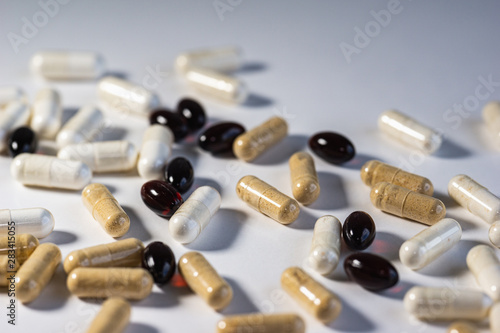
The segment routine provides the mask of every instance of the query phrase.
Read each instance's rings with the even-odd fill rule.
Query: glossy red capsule
[[[200,148],[213,154],[217,154],[232,153],[232,148],[234,140],[241,134],[245,133],[245,128],[241,125],[237,123],[233,122],[223,122],[214,125],[205,130],[199,137],[198,142]]]
[[[156,284],[164,284],[170,281],[174,274],[176,269],[176,263],[174,254],[169,246],[161,242],[156,241],[151,243],[145,247],[143,254],[143,258],[142,263],[143,267],[150,272]]]
[[[189,98],[185,98],[180,100],[177,106],[177,112],[185,119],[190,131],[195,131],[201,128],[205,125],[206,121],[206,117],[204,109],[201,104],[194,100]]]
[[[38,138],[35,132],[31,128],[23,126],[16,129],[9,135],[8,140],[8,144],[9,154],[14,157],[22,153],[34,153],[38,146]]]
[[[348,216],[345,221],[343,225],[343,235],[344,241],[348,247],[354,250],[363,250],[369,247],[372,243],[375,237],[376,231],[375,223],[370,215],[365,212],[361,211],[355,211]]]
[[[141,196],[143,201],[147,207],[160,216],[170,218],[182,204],[183,200],[179,192],[170,184],[164,181],[156,180],[145,182],[141,189]]]
[[[342,164],[352,159],[355,155],[355,148],[351,141],[342,135],[337,133],[329,132],[321,132],[316,134],[309,139],[309,146],[316,155],[328,162],[334,164]]]
[[[399,277],[398,273],[394,266],[388,261],[380,256],[369,253],[362,252],[358,252],[347,257],[344,262],[344,269],[349,278],[364,288],[371,291],[379,291],[390,288],[397,284]]]
[[[158,124],[166,126],[174,133],[175,141],[179,141],[187,136],[189,132],[189,128],[185,118],[178,113],[172,112],[169,110],[164,108],[154,109],[149,118],[150,124]]]

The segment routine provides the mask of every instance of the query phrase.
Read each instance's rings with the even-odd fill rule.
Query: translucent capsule
[[[483,119],[488,129],[491,133],[494,138],[496,144],[500,146],[500,102],[496,101],[493,101],[486,104],[483,109],[482,114]]]
[[[340,255],[341,239],[340,233],[342,228],[339,220],[335,216],[327,215],[319,218],[315,223],[311,249],[309,253],[308,260],[309,265],[319,273],[324,275],[328,275],[337,267]]]
[[[489,231],[489,238],[492,244],[498,248],[500,248],[500,221],[496,221],[498,222],[493,223],[490,228]]]
[[[188,51],[177,56],[175,63],[176,70],[183,73],[193,67],[204,68],[222,72],[229,72],[237,70],[241,66],[242,60],[242,52],[240,48],[235,46],[227,46],[225,47],[207,48]]]
[[[120,297],[111,297],[104,302],[100,310],[88,328],[87,333],[120,333],[124,331],[130,321],[131,308],[130,304],[124,299]]]
[[[289,162],[290,171],[291,175],[292,191],[294,198],[299,202],[305,205],[308,205],[316,201],[320,193],[320,187],[313,159],[307,152],[297,152],[290,157]]]
[[[288,126],[285,120],[280,117],[273,117],[262,124],[238,136],[233,143],[233,152],[235,156],[247,162],[252,161],[264,152],[281,141],[287,136]]]
[[[258,211],[281,223],[286,225],[291,223],[296,220],[299,215],[300,211],[298,202],[284,194],[265,182],[254,176],[248,175],[239,180],[236,187],[236,192],[239,198]]]
[[[0,87],[0,109],[4,106],[13,101],[26,101],[26,96],[23,90],[20,88],[12,86],[2,86],[4,87]]]
[[[493,305],[490,311],[490,315],[489,316],[491,333],[500,333],[500,303],[497,302],[497,303]]]
[[[61,99],[59,94],[55,89],[46,88],[38,91],[33,104],[32,111],[33,113],[30,126],[42,139],[47,139],[51,140],[55,138],[62,124],[62,116],[63,110],[61,104]]]
[[[0,113],[0,153],[7,149],[7,137],[10,131],[16,128],[27,124],[29,120],[30,116],[30,110],[27,105],[23,102],[17,101],[13,101],[6,105],[5,109]]]
[[[476,328],[469,323],[464,321],[458,321],[453,323],[448,327],[447,332],[448,333],[476,333],[478,332]]]
[[[211,219],[219,209],[221,202],[221,196],[217,190],[209,186],[203,186],[196,189],[174,214],[170,219],[169,226],[169,230],[172,237],[177,241],[183,244],[187,244],[193,242],[209,223]]]
[[[448,184],[448,193],[456,202],[473,214],[479,217],[490,224],[496,221],[500,220],[500,198],[497,197],[486,188],[468,176],[464,175],[458,175],[453,177]]]
[[[467,265],[469,269],[475,277],[477,283],[484,292],[485,293],[496,302],[500,302],[500,261],[492,247],[484,245],[477,245],[470,250],[466,258]]]
[[[378,126],[380,130],[397,141],[404,145],[412,147],[420,150],[427,154],[431,154],[438,150],[442,143],[442,139],[439,133],[428,127],[420,123],[408,116],[396,110],[388,110],[381,114],[378,119]]]
[[[171,154],[174,140],[174,135],[170,129],[161,125],[156,124],[148,127],[144,133],[137,168],[140,176],[145,179],[150,180],[158,180],[163,178],[163,170]]]
[[[149,273],[143,268],[110,268],[78,267],[71,271],[67,279],[67,286],[70,292],[78,297],[85,298],[105,298],[117,296],[132,300],[140,300],[145,298],[151,293],[153,285],[153,279]]]
[[[130,220],[128,216],[108,189],[103,185],[96,182],[85,187],[82,192],[82,199],[85,206],[92,216],[103,228],[108,234],[115,238],[123,236],[128,230],[130,226]]]
[[[31,254],[32,254],[39,244],[38,239],[34,236],[30,234],[19,234],[8,236],[0,236],[0,256],[13,254],[18,264],[24,263]],[[1,216],[1,210],[0,213]]]
[[[100,133],[104,124],[104,117],[101,111],[93,106],[84,106],[62,127],[56,138],[57,146],[61,148],[69,144],[74,144],[93,141]]]
[[[32,254],[22,266],[17,273],[16,278],[16,288],[15,290],[17,299],[23,303],[28,303],[36,299],[49,282],[53,275],[62,258],[61,253],[58,247],[51,243],[45,243],[39,245]]]
[[[404,307],[408,313],[422,320],[436,321],[443,320],[482,320],[487,316],[492,302],[488,297],[481,292],[474,290],[456,289],[437,287],[424,287],[418,286],[410,289],[406,294],[404,298]]]
[[[233,333],[248,332],[271,333],[305,333],[305,324],[301,317],[295,314],[273,314],[253,313],[255,314],[236,315],[225,317],[217,323],[217,333]]]
[[[178,268],[180,273],[190,288],[203,299],[211,307],[216,310],[221,310],[227,306],[228,306],[232,299],[233,293],[231,286],[224,280],[210,264],[201,253],[195,252],[188,252],[179,259]]]
[[[15,284],[15,277],[19,264],[17,260],[11,259],[6,255],[0,255],[0,287],[8,286],[10,283]],[[14,285],[13,287],[8,289],[14,289]]]
[[[402,263],[406,266],[414,270],[420,269],[426,266],[454,246],[460,241],[462,234],[462,230],[460,225],[456,220],[449,218],[445,218],[432,226],[425,229],[402,244],[399,251],[399,256]]]
[[[103,58],[99,54],[92,52],[70,51],[57,51],[39,51],[32,56],[30,65],[32,72],[48,80],[87,80],[94,79],[102,75],[105,67]]]
[[[38,238],[43,238],[49,235],[53,231],[55,222],[54,218],[50,211],[43,208],[26,208],[22,209],[4,209],[0,210],[0,235],[7,235],[11,236],[13,235],[30,234]]]
[[[446,213],[446,209],[443,203],[439,200],[429,196],[408,190],[402,187],[385,182],[377,183],[372,189],[370,196],[374,206],[383,211],[428,225],[432,225],[436,223],[444,217]]]

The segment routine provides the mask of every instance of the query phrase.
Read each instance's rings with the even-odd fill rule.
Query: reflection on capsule
[[[474,276],[478,284],[486,294],[492,298],[496,302],[500,301],[500,261],[492,247],[484,245],[477,245],[470,250],[466,258],[467,265]]]
[[[339,261],[341,241],[341,223],[336,217],[329,215],[318,218],[315,224],[313,238],[310,252],[308,258],[309,265],[319,273],[323,275],[330,274],[337,266]]]

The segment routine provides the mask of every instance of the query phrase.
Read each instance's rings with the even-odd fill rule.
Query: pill
[[[216,310],[221,310],[230,304],[233,296],[233,292],[231,287],[217,272],[201,253],[195,252],[187,252],[179,260],[178,267],[180,273],[190,288],[197,294],[211,307]]]
[[[247,99],[248,93],[247,88],[245,83],[238,79],[216,71],[199,67],[189,67],[184,76],[189,84],[201,92],[216,99],[233,104],[242,103]]]
[[[500,221],[496,221],[498,222],[493,223],[490,228],[489,231],[489,238],[492,244],[498,248],[500,248]]]
[[[82,199],[85,206],[92,216],[102,227],[108,234],[115,238],[123,236],[128,230],[130,226],[130,220],[128,216],[115,198],[104,185],[98,183],[94,183],[85,187],[82,192]]]
[[[497,145],[500,144],[500,102],[496,101],[491,101],[485,105],[482,112],[482,116],[485,123],[488,129],[491,133]]]
[[[351,141],[341,134],[332,132],[320,132],[311,137],[308,142],[310,149],[319,157],[332,164],[342,164],[352,159],[355,155],[355,148]]]
[[[134,238],[129,238],[111,243],[98,245],[73,251],[69,253],[65,259],[63,264],[65,272],[69,273],[74,269],[78,267],[141,267],[142,263],[142,258],[144,247],[143,243],[139,240]]]
[[[297,201],[304,205],[308,205],[316,201],[320,193],[320,187],[313,159],[307,152],[297,152],[291,156],[289,160],[292,188],[292,194]]]
[[[176,111],[185,119],[190,131],[196,131],[204,126],[206,122],[206,117],[204,109],[200,103],[193,99],[189,98],[183,98],[178,102]]]
[[[0,109],[4,106],[13,101],[26,101],[26,96],[24,92],[21,88],[12,86],[4,86],[0,87]]]
[[[500,333],[500,303],[496,302],[492,307],[490,311],[489,319],[490,321],[490,328],[492,333]]]
[[[490,224],[496,221],[500,220],[500,199],[483,186],[468,176],[464,175],[457,175],[450,180],[448,184],[448,193],[457,203],[473,214],[479,217]]]
[[[492,247],[485,245],[477,245],[469,251],[466,258],[467,266],[474,276],[479,287],[492,299],[496,302],[500,302],[500,261]]]
[[[319,273],[323,275],[329,275],[337,266],[339,261],[341,244],[341,225],[339,220],[335,216],[327,215],[319,218],[315,223],[311,249],[309,253],[308,260],[309,265]]]
[[[60,250],[55,244],[49,243],[45,243],[39,245],[17,272],[16,281],[16,288],[15,290],[17,299],[23,303],[28,303],[36,299],[49,282],[53,275],[62,258]]]
[[[48,88],[38,90],[32,109],[32,118],[29,126],[43,139],[49,139],[51,140],[55,138],[62,124],[62,114],[63,112],[61,104],[61,99],[59,94],[56,90]]]
[[[458,321],[453,323],[447,328],[447,333],[476,333],[478,332],[474,326],[470,323],[462,321]]]
[[[8,137],[8,148],[10,156],[14,157],[22,153],[33,153],[37,150],[38,144],[38,138],[34,131],[28,127],[24,126],[21,126],[12,131]]]
[[[177,157],[169,162],[164,171],[164,178],[166,182],[170,184],[181,194],[187,192],[192,185],[194,180],[194,170],[190,162],[186,158],[182,157]]]
[[[137,165],[138,173],[142,178],[150,180],[156,179],[157,180],[163,178],[164,174],[163,170],[171,154],[174,140],[174,135],[171,130],[167,127],[159,125],[150,125],[144,133],[142,144]]]
[[[288,126],[285,120],[280,117],[273,117],[260,125],[238,136],[233,143],[233,152],[235,156],[247,162],[252,161],[266,151],[281,141],[287,136]]]
[[[232,148],[234,141],[237,137],[245,132],[245,128],[240,124],[233,122],[223,122],[213,125],[208,128],[199,136],[198,140],[198,144],[200,148],[215,155],[220,154],[226,154],[228,153],[233,154]]]
[[[7,138],[10,132],[14,129],[21,126],[25,125],[29,122],[30,114],[30,110],[27,105],[23,102],[17,101],[12,101],[6,105],[5,109],[0,113],[0,152],[6,151],[7,147]]]
[[[439,200],[432,197],[409,190],[402,187],[385,182],[377,183],[372,189],[370,195],[372,203],[375,207],[383,211],[394,215],[412,220],[428,225],[433,225],[442,219],[446,214],[446,209],[443,203]]]
[[[69,160],[80,161],[89,166],[92,171],[97,173],[110,172],[125,172],[135,168],[137,160],[137,151],[135,147],[131,142],[123,140],[109,141],[86,143],[69,144],[59,150],[57,157],[64,160]]]
[[[328,290],[299,267],[290,267],[283,272],[281,278],[281,286],[289,295],[316,318],[322,322],[327,323],[336,319],[342,310],[342,305],[340,300],[337,295]]]
[[[104,125],[104,117],[101,111],[93,106],[84,106],[78,110],[78,112],[71,118],[68,121],[61,129],[57,135],[56,140],[58,147],[61,148],[69,144],[74,144],[93,141],[97,137],[99,136]]]
[[[462,234],[462,230],[460,225],[456,220],[449,218],[445,218],[435,224],[425,229],[402,244],[399,251],[399,258],[404,265],[414,270],[420,269],[428,265],[454,246],[460,241]]]
[[[156,241],[149,244],[144,250],[142,261],[142,266],[152,275],[154,282],[161,285],[165,284],[171,280],[176,270],[176,262],[174,254],[169,246],[161,242]]]
[[[97,93],[99,98],[102,103],[111,109],[125,113],[133,113],[145,115],[149,114],[151,110],[159,106],[160,102],[158,96],[143,87],[122,79],[115,77],[108,76],[101,79],[98,84]]]
[[[397,284],[399,280],[399,276],[397,271],[391,263],[384,258],[371,253],[359,252],[349,255],[344,261],[344,270],[349,278],[364,288],[371,291],[381,291],[392,287]]]
[[[418,149],[427,154],[431,154],[438,150],[442,143],[442,139],[439,133],[404,114],[395,110],[388,110],[381,114],[378,119],[378,126],[381,131],[390,137],[404,145]]]
[[[180,72],[184,72],[193,67],[207,68],[215,71],[228,72],[237,70],[241,66],[242,60],[242,53],[240,48],[235,46],[227,46],[223,47],[208,48],[193,50],[182,53],[176,58],[175,63],[176,70]]]
[[[265,182],[254,176],[248,175],[239,180],[236,187],[236,192],[239,198],[261,213],[268,216],[282,224],[289,224],[296,220],[299,215],[300,211],[298,202],[284,194]]]
[[[10,283],[15,284],[15,277],[19,264],[17,260],[8,258],[8,255],[2,254],[0,257],[0,287],[8,286]],[[15,285],[8,289],[15,290]]]
[[[170,129],[174,135],[175,141],[179,141],[186,137],[189,133],[189,128],[187,122],[187,120],[178,113],[175,113],[164,108],[158,108],[153,110],[149,118],[150,124],[153,125],[157,124],[162,125]]]
[[[217,190],[209,186],[201,186],[195,190],[183,204],[179,208],[170,219],[169,224],[169,232],[173,239],[183,244],[187,244],[193,242],[206,227],[209,223],[211,219],[219,209],[221,202],[221,196]]]
[[[7,235],[12,236],[13,231],[16,235],[26,234],[30,234],[38,238],[43,238],[49,235],[53,231],[55,222],[54,218],[50,211],[43,208],[26,208],[22,209],[0,209],[0,235]]]
[[[89,333],[119,333],[123,332],[129,323],[131,311],[131,306],[126,300],[120,297],[111,297],[104,302],[100,310],[90,325],[86,332]]]
[[[260,313],[252,313],[254,314],[235,315],[226,317],[220,320],[217,324],[217,333],[233,333],[248,332],[271,333],[305,333],[305,324],[301,317],[295,314],[287,313],[266,314]]]
[[[170,184],[164,181],[156,180],[145,182],[141,188],[141,197],[145,205],[159,216],[169,218],[177,211],[182,204],[183,200],[179,192]]]
[[[87,80],[94,79],[102,75],[104,71],[104,60],[99,54],[92,52],[70,51],[54,51],[39,51],[32,56],[30,65],[32,72],[48,80]]]
[[[39,244],[38,240],[34,235],[23,233],[25,234],[17,234],[4,236],[0,236],[0,256],[5,255],[13,255],[19,265],[23,264],[31,254],[32,254]]]
[[[369,186],[373,186],[381,182],[386,182],[406,188],[410,190],[430,196],[432,196],[434,190],[433,185],[429,179],[418,175],[407,172],[403,170],[376,160],[371,160],[364,164],[361,169],[361,178],[364,183]]]
[[[151,293],[153,285],[153,279],[149,273],[143,268],[130,268],[116,267],[108,268],[86,267],[79,267],[72,270],[67,279],[67,286],[70,292],[80,298],[107,298],[116,296],[125,298],[131,300],[140,300],[145,298]]]
[[[372,243],[375,238],[376,232],[376,227],[374,222],[372,218],[368,213],[361,211],[355,211],[348,216],[345,221],[343,225],[342,232],[343,238],[345,243],[350,249],[359,251],[368,248]]]
[[[422,320],[436,321],[443,320],[482,320],[487,316],[492,302],[488,297],[481,292],[475,290],[457,289],[438,287],[424,287],[418,286],[412,288],[405,294],[404,301],[404,307],[408,313]]]

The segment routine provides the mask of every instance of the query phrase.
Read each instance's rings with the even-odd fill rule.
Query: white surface
[[[174,107],[182,96],[190,95],[202,100],[211,122],[223,120],[239,121],[249,129],[278,114],[288,119],[290,134],[284,142],[252,163],[213,157],[197,148],[193,136],[174,146],[174,156],[187,156],[195,168],[195,187],[209,184],[221,190],[223,206],[197,240],[185,248],[170,238],[167,223],[143,205],[139,191],[144,181],[135,173],[96,175],[93,180],[107,185],[133,220],[126,237],[137,237],[147,243],[156,239],[170,244],[177,258],[188,250],[200,250],[235,290],[234,302],[221,313],[214,312],[199,297],[182,288],[155,286],[151,297],[133,304],[131,322],[126,332],[213,332],[221,316],[243,312],[296,312],[305,319],[308,332],[442,332],[447,323],[433,324],[412,320],[403,308],[403,295],[413,284],[479,289],[464,260],[468,250],[478,243],[488,243],[488,225],[456,204],[446,194],[447,183],[455,174],[466,173],[500,196],[500,151],[491,144],[481,117],[481,107],[491,99],[500,99],[500,40],[498,15],[499,1],[428,3],[404,0],[394,10],[392,2],[286,1],[273,2],[219,1],[236,4],[219,16],[211,1],[72,1],[59,7],[58,12],[28,37],[15,54],[7,37],[10,32],[21,35],[23,26],[42,10],[37,1],[5,1],[1,2],[0,85],[22,86],[32,102],[38,88],[55,87],[61,92],[65,121],[81,106],[96,101],[96,82],[42,82],[29,72],[29,59],[34,52],[48,48],[98,51],[104,56],[109,71],[126,74],[128,79],[156,92],[165,106]],[[344,310],[335,322],[326,327],[315,320],[280,289],[280,275],[288,266],[305,264],[310,247],[314,223],[321,215],[333,214],[343,221],[353,210],[365,210],[373,216],[378,232],[374,243],[367,251],[378,253],[391,260],[401,274],[401,283],[389,291],[374,294],[347,280],[341,263],[330,280],[308,271],[342,298]],[[369,188],[360,181],[359,168],[369,158],[376,158],[430,178],[448,209],[448,215],[461,223],[464,233],[459,245],[421,271],[414,272],[400,264],[397,253],[402,242],[426,227],[382,213],[370,205]],[[234,186],[243,175],[254,174],[290,195],[291,191],[287,158],[294,152],[305,148],[308,136],[327,129],[345,134],[356,145],[357,157],[345,166],[333,166],[315,157],[322,191],[317,203],[302,209],[300,219],[286,227],[245,206],[236,196]],[[12,179],[8,172],[11,158],[0,157],[1,208],[45,207],[53,213],[57,223],[52,235],[41,241],[58,243],[64,256],[74,249],[113,241],[85,210],[78,192],[26,188]],[[199,47],[234,44],[243,47],[245,66],[236,76],[246,82],[251,93],[250,103],[239,107],[225,106],[195,93],[174,75],[173,63],[178,53]],[[34,328],[39,332],[83,332],[100,306],[68,294],[62,264],[49,286],[33,304],[18,307],[17,327],[6,326],[7,295],[0,293],[0,332],[24,332]],[[377,131],[377,115],[390,108],[398,109],[444,133],[446,139],[440,152],[427,157],[390,142]],[[139,146],[147,121],[138,116],[110,113],[100,139],[127,139]],[[368,40],[357,37],[359,47],[347,62],[340,46],[353,45],[357,29],[377,28],[372,11],[388,10],[393,9],[390,21]],[[53,145],[43,144],[41,151],[54,154]],[[342,261],[348,251],[342,247]]]

